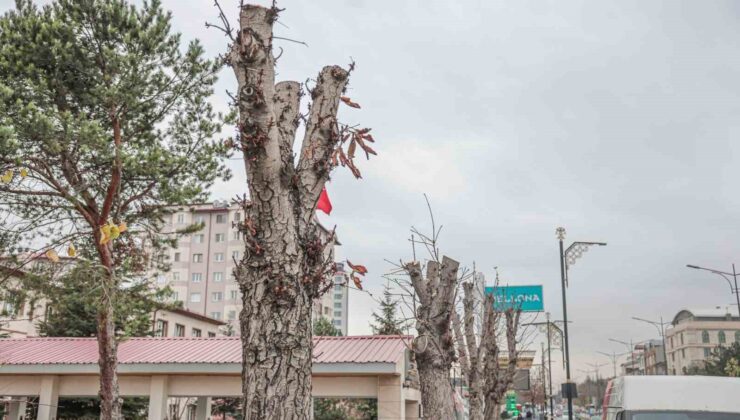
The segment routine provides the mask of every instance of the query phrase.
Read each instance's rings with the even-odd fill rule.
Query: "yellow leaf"
[[[7,184],[11,182],[13,177],[13,171],[11,170],[7,170],[3,176],[0,179],[3,182],[1,183]]]
[[[110,239],[113,240],[119,237],[120,235],[120,231],[117,225],[110,225]]]
[[[26,168],[22,168],[20,171],[20,176],[22,179],[26,177],[28,174],[28,170]]]
[[[53,262],[55,262],[55,263],[60,261],[60,259],[56,251],[52,249],[50,249],[45,252],[46,257]]]
[[[118,229],[120,233],[126,232],[127,230],[127,224],[125,222],[121,222],[118,226]]]
[[[105,244],[109,242],[110,240],[111,230],[110,225],[107,224],[100,227],[100,231],[101,237],[100,242],[101,244]]]
[[[76,257],[77,255],[77,251],[73,244],[70,244],[67,250],[67,253],[69,257]]]

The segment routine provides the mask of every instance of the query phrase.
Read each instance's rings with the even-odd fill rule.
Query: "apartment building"
[[[334,288],[327,294],[332,296],[332,304],[333,318],[332,322],[335,327],[340,330],[343,336],[348,336],[348,293],[347,280],[345,276],[344,263],[336,263],[336,273],[334,277]]]
[[[169,272],[156,275],[156,282],[161,286],[169,285],[174,292],[173,298],[183,302],[183,307],[190,311],[232,324],[238,334],[238,314],[242,307],[241,292],[232,274],[237,263],[243,256],[244,244],[240,234],[235,225],[244,218],[242,209],[225,201],[215,201],[211,203],[195,205],[176,209],[167,221],[163,231],[169,232],[183,229],[192,224],[199,223],[203,224],[203,229],[179,239],[177,247],[167,251],[171,267]],[[321,315],[333,322],[334,304],[332,293],[328,293],[314,303],[313,314],[314,320]],[[329,231],[319,224],[323,231],[328,235]],[[335,239],[334,245],[340,245]],[[333,246],[327,252],[333,252]]]
[[[729,307],[718,307],[710,309],[684,309],[678,312],[674,318],[671,325],[665,332],[669,374],[680,375],[685,374],[693,367],[700,367],[716,347],[730,344],[734,342],[740,342],[740,317],[732,313]]]

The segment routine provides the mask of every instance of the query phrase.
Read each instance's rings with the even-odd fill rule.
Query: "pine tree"
[[[159,258],[151,254],[174,242],[175,234],[162,241],[158,239],[170,205],[182,205],[207,199],[206,189],[218,178],[228,174],[220,158],[228,154],[224,143],[211,141],[220,132],[223,120],[208,103],[221,63],[204,59],[202,46],[196,41],[181,49],[181,36],[171,32],[171,16],[154,0],[137,9],[123,0],[58,0],[40,9],[29,0],[17,0],[16,9],[0,17],[0,202],[0,220],[13,222],[6,229],[23,233],[22,242],[47,243],[42,250],[53,263],[62,251],[75,258],[81,243],[93,251],[84,256],[101,292],[96,303],[100,374],[101,419],[121,418],[117,374],[116,312],[123,285],[143,276]]]
[[[381,307],[381,314],[379,315],[373,312],[372,316],[375,322],[371,327],[374,335],[403,335],[407,326],[406,322],[397,318],[397,302],[393,300],[390,288],[386,285],[384,288],[383,299],[380,303]]]
[[[315,321],[313,325],[313,335],[318,336],[340,336],[342,335],[341,331],[336,328],[327,318],[322,316]]]

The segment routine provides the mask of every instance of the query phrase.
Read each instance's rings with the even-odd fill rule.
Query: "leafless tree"
[[[368,130],[339,123],[336,116],[341,101],[353,109],[360,106],[344,95],[353,65],[346,69],[335,65],[323,67],[312,87],[305,86],[312,100],[307,115],[300,114],[300,103],[304,88],[296,81],[275,82],[276,58],[273,54],[273,27],[280,11],[274,4],[270,7],[241,4],[238,28],[233,29],[219,6],[221,25],[211,25],[226,33],[232,41],[225,59],[236,75],[239,90],[233,97],[239,112],[238,133],[232,145],[243,153],[249,196],[236,200],[243,206],[245,217],[238,225],[245,238],[246,250],[234,273],[243,295],[243,307],[240,317],[243,357],[242,381],[245,419],[309,419],[311,415],[311,312],[312,302],[331,287],[331,275],[334,271],[333,256],[326,252],[333,240],[333,233],[326,235],[315,222],[314,217],[317,202],[331,171],[339,165],[348,167],[357,178],[361,176],[354,162],[355,153],[376,154],[368,144],[374,141]],[[297,127],[305,121],[305,132],[297,162],[293,153]],[[365,268],[360,266],[350,275],[358,283],[355,273],[364,274]]]

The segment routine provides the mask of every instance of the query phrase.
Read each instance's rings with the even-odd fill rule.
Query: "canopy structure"
[[[241,397],[241,343],[239,337],[214,337],[210,338],[131,338],[118,345],[120,395],[149,397],[149,420],[166,419],[169,397],[197,397],[196,420],[206,420],[210,414],[210,397]],[[377,398],[379,419],[418,419],[419,391],[408,386],[407,377],[410,365],[407,349],[411,336],[352,336],[348,337],[314,337],[313,397],[352,398]],[[98,392],[98,354],[96,338],[24,338],[0,340],[0,395],[12,398],[10,420],[20,419],[24,398],[38,396],[38,420],[55,419],[60,397],[95,397]]]

